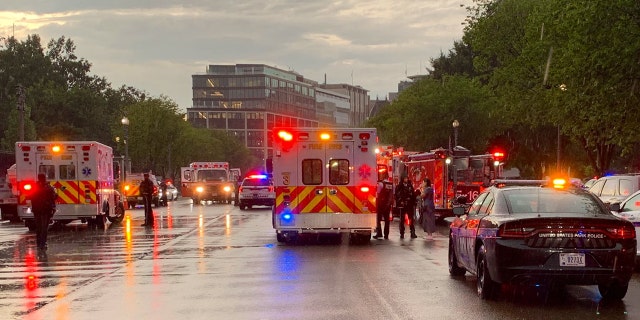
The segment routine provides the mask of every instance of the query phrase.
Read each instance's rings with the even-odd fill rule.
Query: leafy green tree
[[[495,100],[490,92],[481,86],[479,82],[464,76],[447,76],[441,80],[425,79],[419,81],[401,93],[397,99],[370,120],[368,124],[377,127],[383,142],[399,146],[403,146],[406,150],[425,151],[441,147],[448,148],[453,135],[452,120],[458,120],[461,125],[458,129],[458,144],[478,153],[483,153],[487,151],[489,139],[500,127],[500,123],[496,122],[497,118],[487,112]],[[488,122],[493,125],[487,127]]]

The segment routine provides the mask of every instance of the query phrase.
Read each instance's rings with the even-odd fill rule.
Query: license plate
[[[560,253],[559,258],[560,256],[560,266],[577,267],[584,267],[585,265],[585,254],[583,253]]]
[[[143,200],[143,197],[138,197],[135,199],[139,200]]]

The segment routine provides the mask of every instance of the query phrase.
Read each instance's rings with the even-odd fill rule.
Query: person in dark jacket
[[[168,204],[168,200],[167,191],[168,187],[166,181],[163,180],[160,184],[160,190],[161,194],[160,198],[160,202],[162,206],[167,206]]]
[[[144,207],[145,215],[145,222],[142,226],[153,227],[154,223],[154,219],[152,209],[151,207],[152,203],[152,198],[154,189],[154,185],[153,181],[151,181],[149,177],[149,173],[144,173],[143,175],[144,179],[141,183],[139,188],[143,198]]]
[[[377,215],[376,224],[376,234],[372,237],[377,239],[384,236],[384,239],[388,239],[390,226],[390,213],[392,198],[392,184],[388,182],[381,178],[377,185],[376,208]],[[381,222],[384,222],[384,234],[382,227]]]
[[[405,216],[406,214],[411,234],[411,238],[417,238],[414,223],[415,215],[416,193],[408,176],[403,176],[402,181],[396,188],[395,195],[396,206],[400,212],[400,222],[399,224],[400,238],[403,239],[405,230]]]
[[[55,211],[56,207],[55,201],[57,197],[56,191],[46,180],[45,174],[38,174],[38,180],[34,192],[31,197],[31,204],[35,222],[36,242],[38,249],[45,250],[47,249],[47,238],[48,228],[52,217]]]

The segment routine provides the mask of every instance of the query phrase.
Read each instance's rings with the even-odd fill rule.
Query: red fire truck
[[[472,155],[469,149],[457,146],[451,150],[441,148],[422,153],[408,155],[403,161],[399,168],[394,168],[394,171],[399,171],[400,175],[407,174],[415,187],[418,189],[424,178],[430,178],[434,191],[434,200],[436,211],[436,218],[441,219],[451,215],[452,204],[458,196],[464,195],[469,201],[473,201],[493,180],[502,176],[504,154],[500,152],[489,154]]]
[[[329,129],[313,128],[274,128],[273,142],[274,150],[273,158],[267,163],[268,172],[271,168],[276,194],[276,198],[272,218],[278,241],[285,242],[296,239],[302,233],[318,234],[325,233],[348,233],[353,241],[368,241],[376,224],[376,185],[377,179],[375,150],[377,141],[376,128],[333,128]]]

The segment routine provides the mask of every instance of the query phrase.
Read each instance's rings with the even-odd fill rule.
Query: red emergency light
[[[289,132],[284,130],[280,130],[278,133],[278,136],[281,140],[286,141],[292,141],[293,139],[293,134]]]

